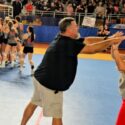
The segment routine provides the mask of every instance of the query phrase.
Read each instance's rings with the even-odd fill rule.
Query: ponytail
[[[31,34],[31,41],[34,41],[34,31],[33,27],[29,27],[29,31]]]
[[[12,22],[8,22],[9,29],[12,30],[13,24]]]

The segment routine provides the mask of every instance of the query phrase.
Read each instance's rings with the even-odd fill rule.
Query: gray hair
[[[59,26],[60,30],[62,33],[66,31],[67,27],[70,26],[72,21],[75,21],[75,19],[71,17],[66,17],[62,19],[61,19],[59,23]]]

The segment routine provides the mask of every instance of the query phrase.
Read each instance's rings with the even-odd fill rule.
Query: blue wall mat
[[[36,40],[34,41],[41,42],[46,42],[50,43],[55,37],[59,31],[59,27],[57,26],[46,26],[42,25],[44,26],[34,26],[36,36]],[[81,37],[92,36],[97,36],[97,33],[98,29],[96,28],[82,27],[79,29],[81,36]],[[121,31],[125,33],[125,30],[121,29],[120,30],[112,28],[110,28],[111,33],[110,35],[118,31]],[[121,50],[122,49],[125,49],[125,41],[123,41],[120,45]],[[25,25],[24,28],[24,32],[26,32],[27,25]]]

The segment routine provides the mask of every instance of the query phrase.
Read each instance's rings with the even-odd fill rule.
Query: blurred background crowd
[[[43,11],[44,13],[44,17],[45,15],[45,13],[53,12],[60,15],[61,17],[61,14],[65,13],[66,16],[75,16],[79,14],[81,15],[84,14],[88,14],[93,15],[98,19],[103,19],[112,17],[111,23],[125,23],[125,16],[124,18],[125,11],[125,0],[67,0],[69,1],[65,0],[0,0],[0,3],[3,4],[11,5],[13,8],[13,17],[17,16],[18,15],[43,15]],[[46,14],[48,16],[52,16],[54,15],[48,14]]]

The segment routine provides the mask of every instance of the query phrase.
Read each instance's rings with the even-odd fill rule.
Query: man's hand
[[[120,36],[118,37],[112,38],[112,44],[120,44],[124,39],[125,41],[125,36]]]
[[[113,52],[118,51],[119,43],[117,44],[113,44],[111,47],[111,55],[114,60],[115,56],[114,54],[116,54]]]
[[[119,31],[117,32],[111,36],[110,37],[110,38],[114,38],[119,37],[124,35],[124,33]]]

